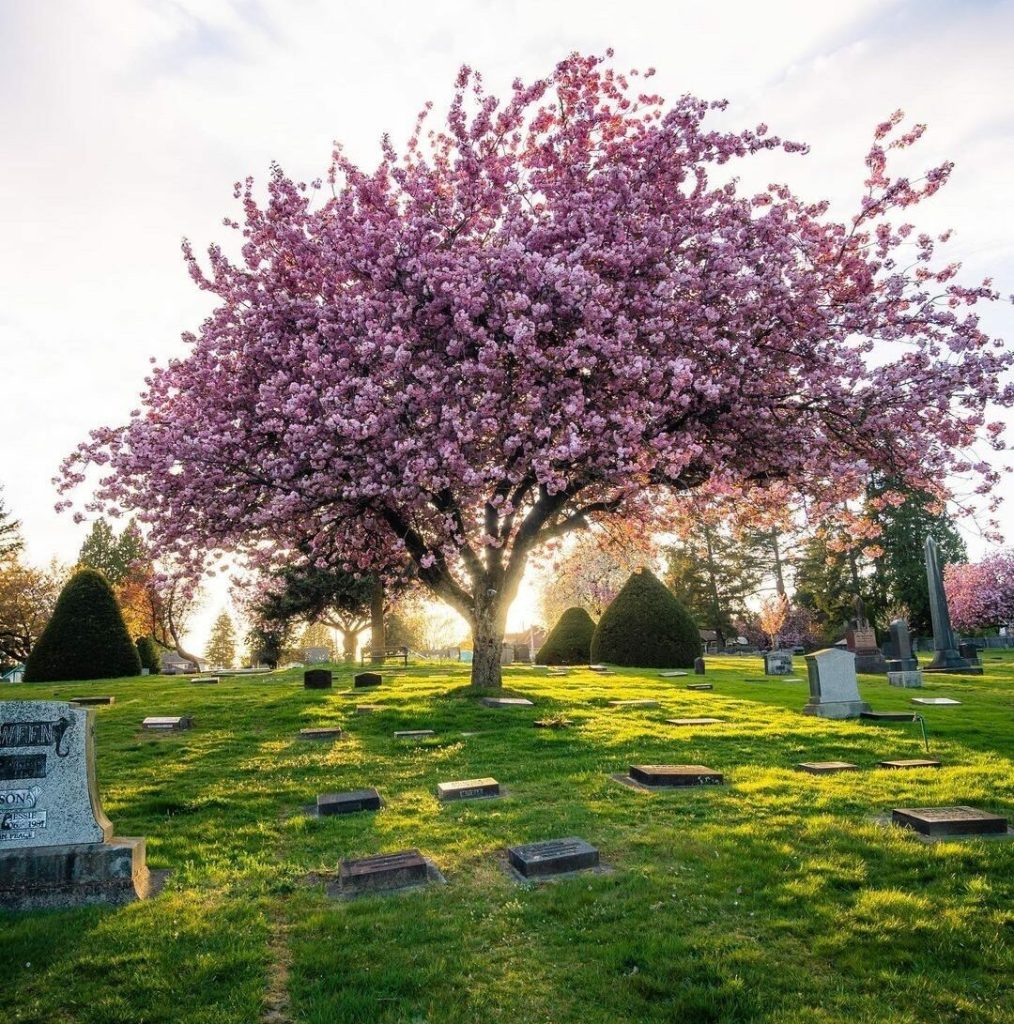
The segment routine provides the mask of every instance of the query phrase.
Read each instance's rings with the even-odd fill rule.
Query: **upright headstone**
[[[697,657],[694,662],[694,674],[705,674],[705,662],[703,657]]]
[[[848,650],[855,654],[855,668],[857,672],[868,674],[884,674],[888,671],[886,662],[877,644],[875,631],[867,619],[864,605],[861,598],[857,597],[855,601],[856,616],[846,635]]]
[[[896,687],[917,688],[923,685],[922,673],[919,669],[918,661],[913,652],[911,640],[906,620],[898,618],[892,621],[890,627],[892,659],[887,662],[887,671],[889,684]]]
[[[855,657],[851,652],[833,648],[821,650],[804,656],[807,663],[810,698],[803,710],[805,714],[836,719],[854,718],[869,710],[869,705],[860,699],[855,666]]]
[[[312,669],[304,672],[304,689],[328,689],[332,688],[333,682],[333,676],[331,670],[321,669]]]
[[[793,670],[793,659],[792,652],[788,650],[775,650],[764,653],[765,675],[789,675]]]
[[[515,662],[515,651],[513,643],[503,642],[501,646],[500,663],[503,666],[510,665]]]
[[[0,907],[12,910],[47,909],[102,903],[120,904],[147,896],[149,882],[143,838],[112,838],[112,825],[102,811],[96,781],[94,758],[94,712],[59,701],[0,701]]]
[[[928,535],[925,542],[925,560],[934,645],[934,659],[923,671],[933,673],[982,674],[982,665],[974,665],[960,654],[951,624],[944,586],[937,542]]]

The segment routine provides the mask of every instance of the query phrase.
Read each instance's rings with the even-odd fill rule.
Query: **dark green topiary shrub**
[[[148,669],[150,674],[155,675],[161,671],[161,665],[156,646],[152,638],[145,636],[139,636],[135,642],[142,669]]]
[[[646,570],[639,570],[632,575],[602,615],[591,641],[590,657],[592,661],[639,667],[692,668],[694,661],[702,652],[698,629],[687,610],[656,576]]]
[[[115,597],[106,579],[94,569],[80,569],[63,588],[48,623],[26,662],[25,682],[41,682],[139,676],[141,666],[137,648],[131,640]]]
[[[588,664],[590,655],[590,642],[596,626],[587,611],[578,607],[572,607],[565,611],[549,634],[536,656],[536,663],[548,665],[567,665]]]

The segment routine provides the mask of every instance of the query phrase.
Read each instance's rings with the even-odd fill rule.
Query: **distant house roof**
[[[698,629],[700,639],[707,642],[718,641],[718,632],[714,630]]]

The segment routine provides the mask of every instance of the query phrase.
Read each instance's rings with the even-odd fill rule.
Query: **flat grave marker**
[[[900,711],[879,711],[867,710],[860,714],[860,719],[875,721],[886,721],[909,722],[915,721],[917,717],[914,712]]]
[[[320,741],[337,740],[341,738],[343,733],[341,727],[337,726],[331,726],[327,727],[311,727],[300,729],[299,734],[299,738],[307,740]]]
[[[497,780],[488,777],[475,779],[438,783],[437,788],[437,796],[442,801],[454,801],[497,797],[501,795],[501,787]]]
[[[526,844],[508,848],[508,863],[524,878],[539,878],[597,867],[599,863],[599,851],[579,837],[567,837],[559,839]]]
[[[394,732],[394,737],[398,739],[413,739],[431,737],[436,735],[434,730],[428,729],[423,729],[419,730],[400,730]]]
[[[890,769],[901,770],[924,768],[940,768],[942,763],[938,760],[928,759],[897,759],[895,760],[886,760],[879,762],[879,767]]]
[[[714,689],[714,685],[711,683],[692,683],[687,685],[686,689],[692,691],[710,691]]]
[[[489,697],[481,698],[481,704],[487,707],[496,708],[529,707],[534,706],[533,702],[527,698]]]
[[[804,762],[796,764],[796,769],[803,772],[816,775],[831,774],[858,771],[858,766],[849,762],[839,761],[827,761],[825,762]]]
[[[428,866],[418,849],[411,849],[389,854],[382,854],[359,859],[342,860],[339,869],[339,884],[343,893],[353,894],[363,892],[390,890],[425,883],[428,876]]]
[[[377,788],[368,788],[359,790],[318,795],[316,799],[316,807],[318,816],[327,816],[340,815],[370,810],[379,810],[381,806],[381,799]]]
[[[355,712],[359,715],[363,715],[378,712],[385,710],[385,706],[373,704],[363,704],[361,705],[356,705]]]
[[[182,731],[191,728],[193,724],[193,716],[149,716],[142,720],[142,727],[147,730],[156,731]]]
[[[628,700],[614,700],[608,701],[608,706],[616,708],[657,708],[660,706],[658,700],[648,699],[630,699]]]
[[[702,765],[642,765],[630,765],[629,778],[647,787],[684,787],[708,785],[720,785],[725,781],[721,773]]]
[[[678,718],[666,719],[666,724],[682,727],[693,726],[704,726],[717,724],[721,724],[724,720],[711,717],[701,717],[693,718],[689,717],[687,718]]]
[[[71,698],[71,703],[80,707],[110,705],[116,702],[114,696],[87,696],[85,697],[77,697]]]
[[[1003,835],[1007,833],[1007,818],[969,806],[951,806],[949,807],[899,808],[892,811],[892,820],[895,824],[912,829],[926,836]]]
[[[190,684],[195,685],[216,685],[220,683],[220,678],[216,676],[217,677],[196,677],[189,680]]]
[[[960,705],[962,702],[946,697],[921,697],[917,698],[913,698],[911,703],[921,705],[947,706]]]
[[[690,674],[686,671],[671,670],[667,670],[658,673],[661,678],[671,678],[684,677]]]

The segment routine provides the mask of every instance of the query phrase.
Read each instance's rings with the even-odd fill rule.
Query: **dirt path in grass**
[[[271,934],[268,944],[269,964],[265,1005],[261,1020],[265,1024],[293,1024],[290,1005],[288,986],[291,961],[288,939],[290,927],[285,921],[280,910],[272,913]]]

